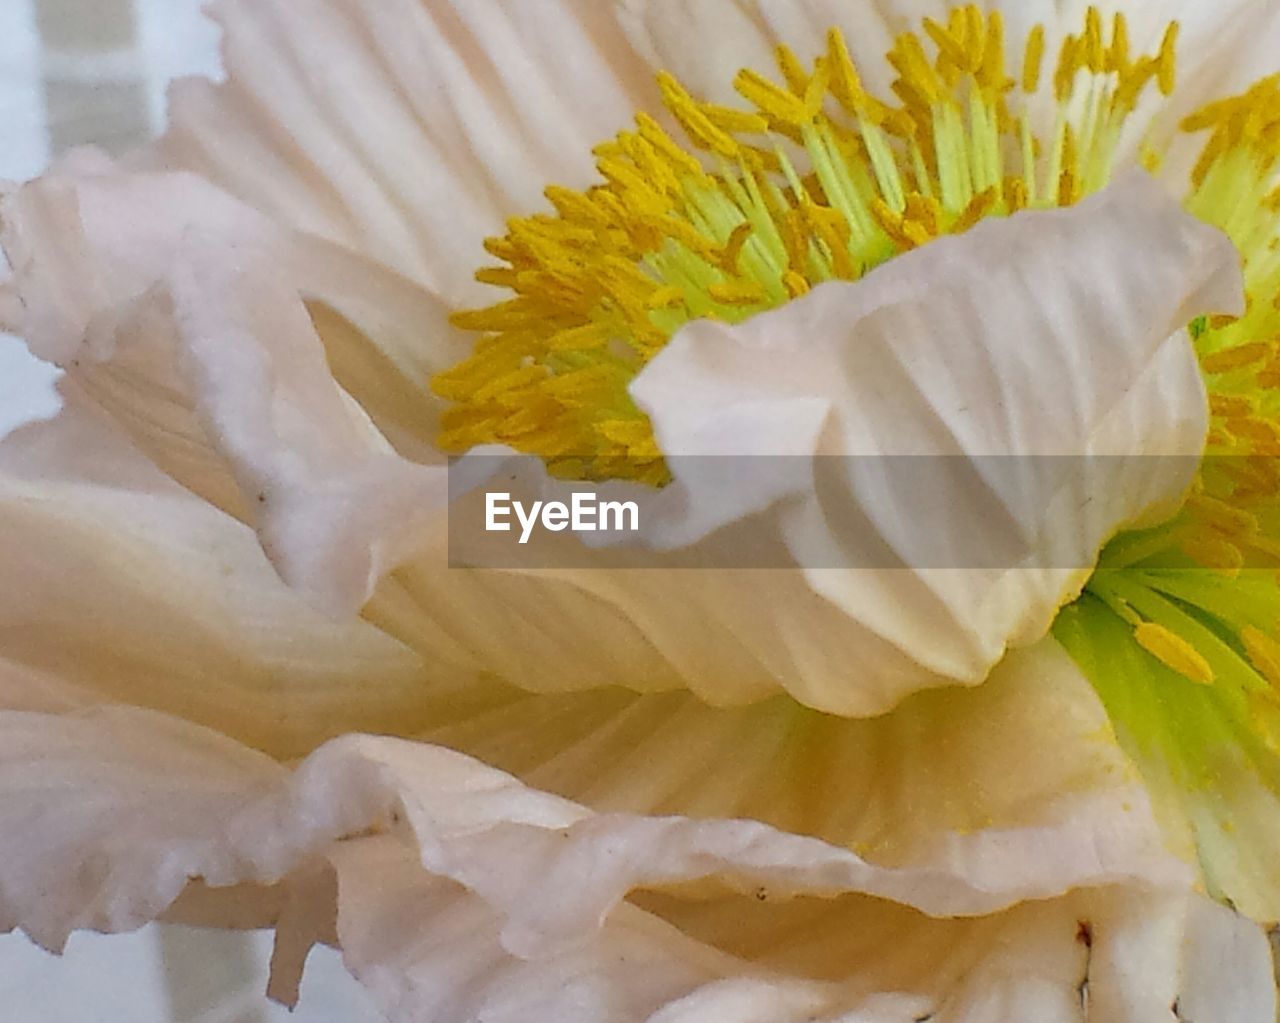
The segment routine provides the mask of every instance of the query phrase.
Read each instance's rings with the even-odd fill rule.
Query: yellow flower
[[[1039,4],[920,13],[898,4],[526,0],[223,0],[227,83],[180,82],[167,137],[123,165],[83,152],[3,199],[16,331],[65,372],[63,413],[0,446],[0,560],[11,583],[0,609],[0,920],[55,948],[76,928],[125,929],[156,917],[277,926],[274,993],[289,999],[311,943],[330,939],[394,1020],[1013,1020],[1274,1019],[1276,990],[1262,924],[1280,914],[1275,848],[1280,588],[1274,573],[1274,381],[1276,80],[1263,80],[1280,12],[1266,2],[1174,22],[1154,3],[1060,17]],[[503,548],[499,566],[477,524],[494,480],[530,502],[576,487],[636,502],[642,535],[609,548],[559,532]]]

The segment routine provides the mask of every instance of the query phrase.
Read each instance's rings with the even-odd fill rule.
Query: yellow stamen
[[[1206,659],[1185,639],[1161,625],[1151,622],[1144,622],[1135,628],[1134,633],[1137,643],[1169,668],[1191,681],[1204,685],[1212,684],[1215,678],[1214,672]]]

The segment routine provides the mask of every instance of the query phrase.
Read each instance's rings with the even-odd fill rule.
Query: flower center
[[[808,68],[785,45],[777,48],[778,82],[745,68],[733,83],[750,110],[700,101],[669,74],[658,76],[666,108],[689,142],[684,146],[649,116],[594,151],[603,182],[582,193],[552,186],[545,194],[555,212],[511,219],[506,236],[485,243],[502,265],[479,270],[477,279],[513,293],[495,306],[454,314],[453,325],[480,334],[472,356],[432,380],[435,391],[455,403],[445,414],[441,445],[451,451],[494,442],[537,455],[559,476],[582,479],[633,478],[661,485],[667,474],[649,422],[628,396],[628,384],[687,321],[708,317],[736,323],[800,296],[824,280],[855,280],[895,256],[944,234],[960,234],[985,217],[1073,204],[1110,181],[1121,135],[1149,85],[1168,96],[1174,88],[1177,22],[1170,23],[1156,54],[1133,58],[1123,13],[1108,25],[1092,6],[1079,33],[1064,37],[1050,83],[1044,83],[1044,26],[1030,30],[1016,79],[1008,74],[1002,16],[970,4],[897,39],[886,58],[896,72],[891,103],[866,90],[839,28],[829,30],[826,51]],[[1227,232],[1243,253],[1250,301],[1244,318],[1198,320],[1190,329],[1211,395],[1212,432],[1206,461],[1196,493],[1176,519],[1157,530],[1123,535],[1106,551],[1088,591],[1128,625],[1141,648],[1186,679],[1205,684],[1230,674],[1199,627],[1183,617],[1178,604],[1226,606],[1219,579],[1236,576],[1255,557],[1280,564],[1280,543],[1266,534],[1280,480],[1268,457],[1280,451],[1280,267],[1274,228],[1280,192],[1271,188],[1280,147],[1280,75],[1236,97],[1211,104],[1182,123],[1183,130],[1212,132],[1192,176],[1188,209]],[[1270,636],[1280,617],[1280,589],[1273,611],[1232,630],[1253,674],[1280,686],[1280,645]],[[1028,110],[1046,85],[1056,108],[1051,134],[1037,133]],[[1214,577],[1160,574],[1198,565],[1219,570]],[[1162,155],[1147,143],[1142,160],[1154,170]]]
[[[460,451],[480,443],[500,443],[541,456],[556,475],[594,479],[625,476],[661,483],[665,472],[649,423],[628,397],[627,386],[642,366],[689,320],[708,316],[734,323],[787,302],[825,280],[855,280],[895,256],[943,234],[962,233],[983,217],[1070,204],[1108,183],[1122,127],[1149,84],[1172,90],[1177,24],[1171,25],[1156,56],[1131,59],[1125,18],[1117,14],[1107,39],[1099,13],[1091,8],[1081,33],[1064,40],[1051,87],[1060,113],[1052,136],[1040,138],[1024,109],[1041,88],[1045,30],[1032,30],[1016,80],[1006,70],[1003,18],[971,6],[953,11],[946,26],[926,19],[924,35],[902,34],[887,57],[898,74],[891,104],[866,91],[839,29],[829,31],[826,52],[807,69],[787,47],[777,49],[780,82],[743,69],[733,83],[751,110],[701,102],[670,75],[658,76],[667,109],[690,143],[682,146],[653,118],[639,114],[635,129],[595,149],[603,183],[582,193],[551,187],[545,194],[556,212],[511,220],[507,235],[485,246],[504,265],[479,271],[478,279],[513,292],[505,302],[454,316],[455,326],[482,334],[472,357],[434,379],[435,391],[457,404],[445,415],[443,446]]]
[[[1108,184],[1130,118],[1152,84],[1166,97],[1174,90],[1177,23],[1170,23],[1155,54],[1133,57],[1123,14],[1108,23],[1091,7],[1080,32],[1064,38],[1050,79],[1045,72],[1045,30],[1032,28],[1013,78],[1006,66],[1002,15],[969,5],[898,38],[886,58],[896,73],[891,101],[867,91],[838,28],[811,67],[779,46],[777,80],[743,69],[733,83],[747,107],[729,107],[697,99],[671,75],[658,76],[667,112],[688,140],[681,144],[655,118],[638,114],[634,128],[595,149],[602,182],[582,192],[549,187],[550,212],[510,220],[506,236],[485,243],[501,265],[479,271],[477,278],[511,293],[496,305],[454,315],[454,325],[479,334],[473,355],[433,380],[435,391],[455,404],[444,416],[442,446],[453,451],[496,442],[541,457],[557,476],[584,479],[628,477],[661,485],[667,473],[649,422],[628,397],[629,382],[684,324],[701,317],[737,323],[796,298],[825,280],[856,280],[881,264],[940,235],[964,232],[982,218],[1070,204]],[[1108,546],[1082,597],[1060,615],[1054,630],[1098,688],[1122,736],[1146,769],[1154,762],[1183,788],[1217,786],[1225,745],[1244,754],[1280,792],[1280,480],[1280,260],[1275,223],[1280,206],[1280,81],[1277,74],[1238,96],[1211,104],[1182,123],[1185,132],[1210,132],[1192,176],[1186,208],[1229,234],[1244,258],[1248,309],[1243,317],[1199,319],[1189,327],[1210,395],[1211,432],[1195,491],[1175,519],[1151,531],[1124,533]],[[1153,172],[1164,157],[1147,137],[1141,160]]]

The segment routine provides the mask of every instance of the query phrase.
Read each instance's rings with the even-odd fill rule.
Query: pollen
[[[483,443],[501,443],[541,457],[555,474],[598,479],[621,475],[661,485],[666,473],[647,421],[627,394],[630,381],[684,324],[701,317],[736,323],[791,301],[828,280],[855,280],[896,256],[945,235],[965,232],[984,218],[1074,203],[1110,181],[1122,132],[1144,93],[1174,87],[1176,24],[1150,56],[1133,57],[1124,16],[1107,22],[1091,7],[1079,32],[1064,39],[1055,67],[1045,68],[1046,31],[1039,25],[1023,40],[1019,66],[1007,67],[1003,16],[969,4],[897,38],[885,57],[897,76],[885,97],[869,90],[839,27],[829,30],[822,51],[805,61],[784,45],[775,52],[775,69],[743,68],[732,81],[740,102],[730,107],[698,97],[671,74],[658,76],[664,116],[637,115],[634,127],[594,149],[600,181],[584,191],[549,187],[547,211],[513,219],[486,247],[501,263],[476,275],[506,293],[489,307],[456,314],[453,325],[478,335],[473,355],[433,379],[434,390],[452,403],[443,420],[442,445],[457,452]],[[1041,94],[1057,106],[1056,125],[1045,134],[1035,128],[1028,110]],[[1253,130],[1242,128],[1215,143],[1224,155]],[[1220,173],[1204,172],[1221,196]]]

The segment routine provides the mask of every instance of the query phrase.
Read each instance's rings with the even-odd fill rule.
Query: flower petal
[[[274,227],[265,218],[191,174],[128,174],[89,153],[5,197],[3,244],[16,272],[15,285],[26,305],[17,328],[38,356],[73,371],[81,386],[128,424],[139,442],[188,485],[226,507],[235,502],[233,485],[205,456],[204,428],[191,416],[188,390],[169,346],[173,320],[161,283],[172,268],[174,253],[186,237],[208,235],[271,251],[273,278],[300,293],[323,341],[335,376],[397,444],[412,454],[423,457],[436,431],[439,402],[426,386],[431,375],[459,359],[471,342],[447,325],[447,312],[436,299],[384,267],[328,243]],[[112,362],[110,367],[95,373],[96,363]]]
[[[13,667],[1,667],[0,707],[47,710],[78,704],[120,701],[161,709],[207,724],[281,757],[304,754],[326,739],[354,727],[385,731],[422,725],[432,674],[415,655],[364,622],[337,622],[315,612],[277,579],[250,530],[170,482],[118,435],[111,423],[72,402],[53,420],[27,427],[0,444],[0,574],[22,584],[5,588],[0,598],[0,652]]]
[[[550,0],[533,8],[519,0],[490,0],[483,4],[394,0],[374,5],[347,0],[222,0],[212,11],[225,30],[223,57],[229,80],[221,86],[195,80],[179,83],[172,92],[171,129],[157,156],[165,166],[196,170],[285,223],[372,255],[457,304],[475,304],[486,297],[470,275],[485,260],[481,240],[499,231],[507,215],[542,205],[541,192],[548,184],[584,185],[593,169],[591,148],[626,125],[634,111],[657,96],[650,71],[634,54],[614,23],[611,7],[588,0]]]
[[[393,1022],[441,1018],[553,1019],[574,1023],[695,1023],[826,1023],[989,1023],[996,1021],[1143,1023],[1168,1020],[1171,1004],[1213,1006],[1207,1017],[1223,1023],[1264,1023],[1274,1002],[1265,939],[1257,927],[1202,899],[1143,895],[1107,889],[1024,906],[993,917],[937,922],[888,903],[856,898],[762,904],[750,897],[694,902],[656,895],[640,896],[650,913],[625,904],[611,914],[591,947],[524,959],[513,956],[499,943],[500,921],[479,899],[421,872],[403,849],[383,838],[346,844],[333,854],[339,877],[339,933],[347,965],[372,991]],[[1224,942],[1239,958],[1219,958],[1217,973],[1204,970],[1203,949]]]
[[[912,992],[924,1002],[913,1014],[889,1012],[873,1020],[936,1020],[940,1023],[989,1023],[1009,1021],[1159,1023],[1172,1019],[1171,1006],[1178,1006],[1179,1019],[1199,1019],[1190,1006],[1204,1006],[1203,1018],[1248,1023],[1267,1023],[1276,1007],[1264,935],[1255,924],[1207,900],[1102,888],[1061,899],[1023,905],[998,916],[942,921],[929,919],[889,903],[874,904],[854,898],[822,901],[805,898],[774,905],[733,897],[697,902],[660,895],[640,895],[637,902],[689,935],[756,965],[790,976],[806,976],[865,995],[870,976],[881,991]],[[1222,971],[1230,961],[1239,972]]]
[[[514,695],[493,706],[443,717],[423,737],[512,772],[527,784],[571,798],[601,812],[758,820],[788,832],[816,836],[883,867],[958,870],[983,890],[1046,894],[1042,884],[1098,870],[1097,854],[1105,848],[1138,850],[1153,827],[1137,777],[1110,736],[1105,714],[1087,682],[1056,643],[1049,641],[1010,655],[977,690],[948,689],[918,694],[887,715],[869,720],[843,720],[816,714],[780,698],[743,709],[711,709],[686,694],[642,696],[613,692],[551,696]]]
[[[945,18],[949,5],[941,0],[879,0],[854,6],[837,0],[801,0],[786,4],[772,4],[758,0],[711,0],[673,5],[659,0],[611,0],[622,12],[621,21],[637,49],[653,68],[671,72],[696,95],[721,103],[741,104],[732,84],[737,71],[747,67],[768,75],[775,67],[775,47],[786,43],[805,63],[825,52],[827,29],[841,28],[860,75],[869,86],[887,96],[893,72],[884,57],[899,32],[919,30],[921,17]]]
[[[48,947],[59,947],[72,928],[127,929],[163,911],[192,876],[214,887],[296,881],[322,903],[296,922],[302,933],[322,937],[326,885],[313,883],[318,855],[337,867],[338,932],[353,969],[373,988],[395,1020],[419,1020],[449,1008],[573,1008],[584,1019],[640,1020],[661,1008],[679,1022],[715,1006],[726,1019],[758,1020],[752,1006],[772,1006],[787,1020],[862,1011],[866,1018],[903,1021],[946,1008],[955,1020],[976,1020],[1006,997],[1027,1008],[1078,1009],[1076,989],[1086,958],[1078,937],[1081,920],[1096,920],[1099,996],[1150,1008],[1206,972],[1178,970],[1183,874],[1160,866],[1147,851],[1122,849],[1104,827],[1075,880],[1090,889],[989,917],[1018,897],[1013,889],[991,890],[959,860],[938,860],[931,869],[878,867],[827,844],[748,822],[596,815],[451,751],[397,740],[352,736],[328,743],[292,772],[207,730],[156,714],[123,708],[76,715],[0,713],[0,926],[20,925]],[[1260,931],[1232,923],[1240,958],[1227,969],[1233,982],[1257,1004]],[[740,921],[766,922],[729,936],[756,945],[733,950],[714,924],[727,908]],[[980,914],[971,922],[927,921],[910,907]],[[788,959],[810,937],[829,953]],[[851,951],[832,975],[837,940]],[[649,913],[621,900],[629,891],[655,889],[635,896]],[[1209,914],[1200,925],[1220,927],[1225,917]]]

